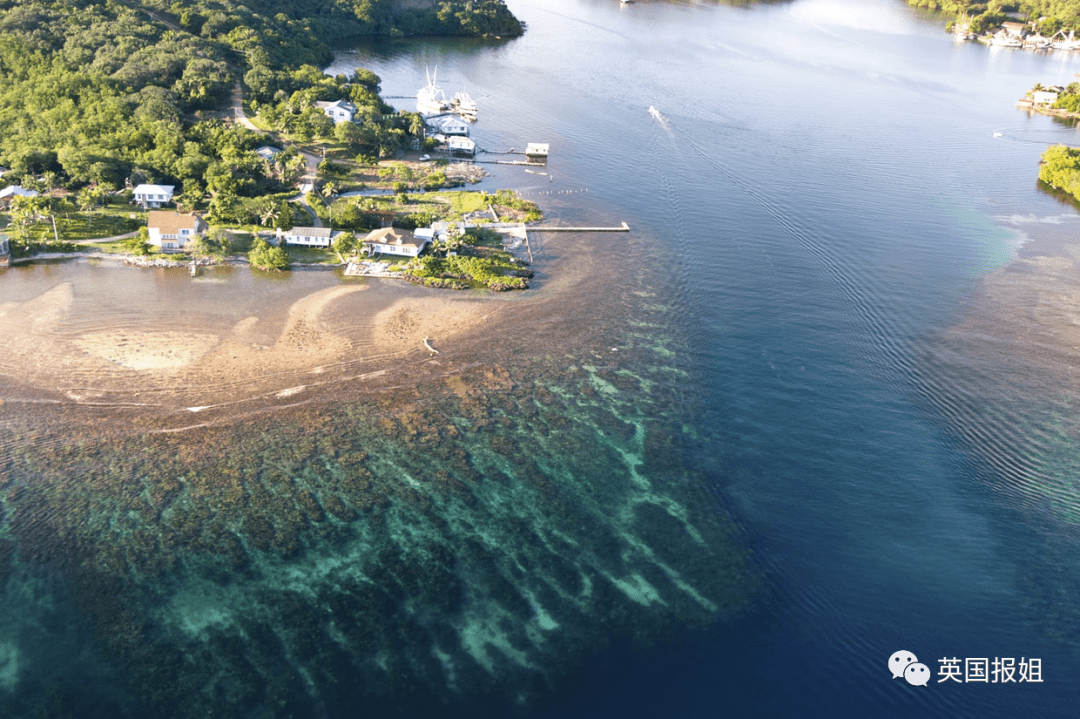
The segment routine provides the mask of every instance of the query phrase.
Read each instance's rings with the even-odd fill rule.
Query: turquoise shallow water
[[[540,202],[552,222],[632,225],[629,235],[536,236],[538,288],[434,361],[409,356],[375,378],[365,364],[344,361],[328,382],[300,396],[267,394],[195,417],[158,395],[118,411],[124,391],[111,386],[99,406],[85,400],[101,378],[87,373],[83,386],[33,384],[46,370],[3,363],[1,568],[7,611],[0,625],[0,707],[14,715],[373,715],[688,716],[1071,716],[1077,698],[1075,416],[1076,210],[1035,185],[1038,156],[1049,142],[1076,142],[1075,128],[1018,112],[1012,105],[1033,83],[1070,82],[1080,59],[953,44],[935,18],[892,1],[814,0],[761,5],[513,1],[530,30],[515,42],[399,41],[342,48],[330,73],[371,67],[390,96],[412,94],[435,63],[446,88],[483,98],[473,137],[488,150],[551,142],[548,176],[493,165],[483,187],[513,186]],[[105,268],[67,265],[9,273],[5,297],[48,319],[32,299],[69,282],[75,299],[66,323],[32,336],[57,342],[114,325],[179,331],[195,324],[221,328],[339,283],[338,277],[297,273],[278,283],[223,276],[218,296],[177,276],[147,276],[115,290]],[[942,657],[1042,658],[1046,681],[1036,684],[938,684],[917,690],[889,676],[886,658],[907,649],[936,672]],[[375,286],[329,311],[343,328],[398,292]],[[184,295],[187,318],[139,308],[127,294]],[[241,392],[248,381],[224,377],[213,391]]]

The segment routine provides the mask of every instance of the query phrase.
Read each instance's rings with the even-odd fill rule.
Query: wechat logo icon
[[[918,662],[917,657],[911,652],[904,650],[900,650],[891,655],[888,663],[893,679],[904,678],[911,686],[926,686],[931,676],[929,668],[925,665]]]

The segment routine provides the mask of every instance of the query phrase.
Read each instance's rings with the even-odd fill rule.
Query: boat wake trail
[[[671,127],[669,122],[653,105],[648,108],[649,113],[665,132],[673,139],[674,139]]]

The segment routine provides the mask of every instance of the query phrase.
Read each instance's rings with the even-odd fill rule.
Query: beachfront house
[[[1034,105],[1051,105],[1055,103],[1058,97],[1058,93],[1049,91],[1035,91],[1032,96],[1032,100]]]
[[[133,189],[133,201],[137,204],[141,205],[144,209],[151,207],[157,208],[170,202],[173,196],[175,187],[171,186],[141,184]]]
[[[8,206],[12,200],[17,197],[37,197],[39,192],[26,189],[20,186],[10,185],[0,190],[0,206]]]
[[[363,243],[369,254],[388,254],[412,257],[418,256],[430,240],[430,237],[418,236],[410,232],[391,227],[386,227],[371,232],[364,238]]]
[[[346,100],[340,100],[335,102],[319,101],[315,101],[315,106],[324,111],[335,123],[348,122],[352,122],[357,110],[356,106],[352,103]]]
[[[314,247],[329,247],[331,243],[332,233],[330,228],[302,227],[295,227],[290,230],[285,231],[279,230],[279,245],[282,240],[287,244]]]
[[[187,243],[207,231],[208,227],[199,215],[194,213],[182,215],[175,211],[150,210],[148,214],[148,221],[149,243],[166,252],[183,250]]]

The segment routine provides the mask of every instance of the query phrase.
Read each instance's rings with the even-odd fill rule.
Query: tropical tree
[[[126,249],[133,254],[144,256],[150,254],[151,250],[151,246],[149,242],[149,235],[148,230],[145,226],[139,228],[138,234],[124,241],[123,244]]]
[[[290,261],[289,254],[285,248],[272,246],[261,238],[257,237],[253,240],[248,256],[250,264],[256,268],[266,270],[282,270],[288,268]]]
[[[359,243],[353,232],[340,232],[334,239],[332,243],[332,248],[342,257],[355,253],[359,248]]]
[[[276,222],[280,216],[280,211],[271,201],[262,208],[260,216],[260,224],[265,225],[271,224]]]

